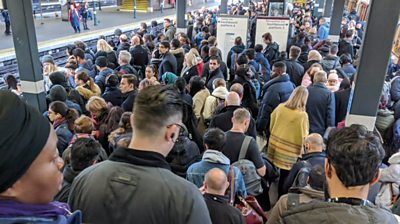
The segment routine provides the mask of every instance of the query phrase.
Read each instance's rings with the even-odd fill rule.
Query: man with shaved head
[[[304,151],[301,158],[299,158],[297,163],[293,166],[284,184],[283,189],[283,193],[287,193],[289,189],[292,185],[298,173],[303,167],[308,166],[313,167],[317,165],[324,167],[324,162],[326,157],[325,150],[325,145],[323,139],[321,135],[316,133],[311,133],[313,134],[308,135],[305,140]]]
[[[131,40],[131,47],[129,51],[132,57],[130,63],[132,66],[137,67],[138,70],[142,71],[142,74],[144,74],[145,67],[146,67],[149,61],[148,60],[149,51],[141,45],[141,41],[140,36],[133,36]]]
[[[226,96],[225,103],[225,107],[217,114],[213,117],[210,123],[210,127],[216,127],[226,132],[232,128],[232,121],[233,113],[236,109],[241,108],[242,108],[241,103],[241,99],[239,95],[235,92],[229,92]],[[253,118],[251,118],[249,126],[245,134],[251,136],[255,139],[256,137],[256,131],[255,122]]]
[[[245,223],[245,220],[240,211],[236,208],[232,206],[228,203],[228,200],[225,196],[226,189],[229,187],[228,179],[224,171],[218,168],[213,168],[206,173],[205,177],[204,186],[205,192],[204,196],[210,215],[212,223],[230,223],[234,224]]]

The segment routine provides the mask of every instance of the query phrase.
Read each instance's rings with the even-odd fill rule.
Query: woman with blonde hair
[[[311,50],[308,54],[308,58],[306,63],[304,64],[303,65],[305,71],[309,69],[314,63],[321,63],[322,59],[322,55],[316,50]]]
[[[275,109],[271,115],[270,130],[270,136],[268,144],[268,151],[267,156],[276,167],[280,168],[280,178],[278,186],[279,191],[281,190],[284,182],[292,167],[296,162],[301,153],[304,141],[309,132],[309,122],[308,115],[306,111],[306,105],[308,97],[308,89],[302,86],[299,86],[294,90],[289,98],[286,102],[281,104]]]
[[[319,63],[316,63],[312,64],[303,76],[301,84],[302,86],[307,87],[311,85],[312,85],[314,76],[318,71],[322,71],[323,69],[323,68]]]
[[[194,51],[190,50],[189,52],[185,54],[184,61],[184,66],[181,73],[181,77],[182,77],[185,79],[186,83],[189,83],[190,79],[195,76],[199,76],[197,65],[198,63],[197,57]]]
[[[117,56],[112,47],[108,44],[106,40],[102,39],[99,39],[97,43],[97,51],[95,55],[95,59],[96,58],[100,56],[104,56],[107,58],[108,66],[106,66],[110,68],[113,69],[117,68],[118,62]]]

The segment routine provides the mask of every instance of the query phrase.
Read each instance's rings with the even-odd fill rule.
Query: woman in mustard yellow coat
[[[304,141],[308,135],[309,129],[309,122],[306,110],[306,105],[308,97],[308,90],[302,86],[298,86],[293,92],[287,102],[281,104],[275,109],[271,115],[270,130],[271,135],[269,139],[267,156],[272,161],[274,165],[280,168],[280,178],[278,186],[279,194],[280,195],[280,190],[288,174],[292,167],[296,162],[301,153]]]

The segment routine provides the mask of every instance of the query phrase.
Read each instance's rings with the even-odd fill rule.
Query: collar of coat
[[[151,167],[162,168],[170,170],[170,166],[163,155],[159,153],[155,152],[145,151],[127,148],[123,147],[118,147],[110,156],[109,160],[113,161],[120,162],[128,163],[134,165]]]

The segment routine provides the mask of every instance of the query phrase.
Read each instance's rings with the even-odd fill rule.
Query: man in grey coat
[[[183,104],[177,92],[170,86],[151,86],[141,91],[137,96],[131,121],[134,134],[128,148],[117,148],[107,161],[99,163],[84,171],[74,180],[69,199],[69,204],[74,210],[80,209],[84,215],[84,223],[169,223],[173,224],[200,223],[211,223],[210,216],[203,198],[200,192],[196,186],[170,172],[170,167],[165,158],[172,148],[180,135],[182,126],[182,110]]]

